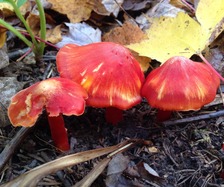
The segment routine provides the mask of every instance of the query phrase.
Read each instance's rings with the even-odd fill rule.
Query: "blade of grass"
[[[32,42],[31,42],[25,37],[17,30],[12,26],[8,23],[1,19],[0,20],[0,25],[1,25],[3,26],[9,30],[24,42],[28,47],[32,48],[33,44],[32,46]]]
[[[6,0],[7,2],[11,4],[17,17],[21,20],[25,27],[27,31],[30,35],[32,42],[35,47],[35,49],[38,49],[38,43],[35,38],[33,33],[30,27],[27,23],[25,19],[21,13],[15,2],[12,0]]]
[[[40,38],[44,41],[46,38],[46,22],[44,10],[42,5],[40,1],[41,0],[36,0],[36,3],[38,8],[40,19]],[[43,56],[45,45],[45,43],[44,42],[40,42],[40,54],[42,54]]]

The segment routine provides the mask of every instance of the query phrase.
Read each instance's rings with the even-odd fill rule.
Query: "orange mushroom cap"
[[[181,111],[196,110],[200,109],[204,105],[213,101],[215,97],[217,89],[220,83],[219,77],[211,71],[210,67],[205,64],[193,61],[184,57],[173,57],[168,59],[165,63],[158,68],[154,70],[148,75],[144,84],[141,92],[143,97],[147,99],[149,104],[153,107],[165,110]]]
[[[140,91],[144,80],[144,75],[139,64],[132,55],[129,50],[121,45],[110,42],[101,42],[99,43],[94,43],[84,46],[78,46],[71,44],[66,45],[60,49],[56,57],[57,67],[61,77],[68,78],[82,85],[86,89],[89,96],[86,104],[94,107],[116,107],[123,110],[130,108],[141,101]]]
[[[29,127],[34,125],[37,119],[42,112],[42,111],[45,106],[47,113],[48,111],[49,116],[57,116],[61,113],[67,115],[79,115],[83,114],[85,107],[85,99],[87,98],[87,94],[85,90],[78,84],[68,79],[61,78],[51,78],[38,82],[27,88],[19,92],[14,96],[12,97],[11,102],[8,109],[8,115],[11,122],[14,126],[22,126]]]

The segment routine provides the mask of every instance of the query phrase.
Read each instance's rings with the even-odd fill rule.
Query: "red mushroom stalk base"
[[[108,107],[107,109],[106,107],[105,117],[107,122],[110,123],[115,126],[116,125],[121,121],[123,120],[123,111],[117,108],[113,107]]]
[[[157,113],[156,118],[157,122],[163,122],[170,119],[172,114],[172,111],[170,111],[158,110]]]
[[[51,136],[53,141],[54,141],[55,146],[62,151],[68,151],[70,149],[68,137],[66,128],[65,127],[64,120],[62,114],[58,115],[60,116],[52,117],[48,116],[48,120],[51,132]]]

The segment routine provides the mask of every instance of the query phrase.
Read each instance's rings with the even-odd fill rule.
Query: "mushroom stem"
[[[68,151],[70,148],[68,138],[67,131],[64,124],[64,120],[62,114],[59,114],[59,116],[53,117],[48,115],[48,120],[50,128],[51,134],[51,136],[53,140],[56,147],[62,151]]]
[[[157,122],[163,122],[171,118],[172,112],[173,111],[167,111],[161,110],[159,109],[157,113],[157,114],[156,118]]]
[[[123,120],[123,111],[120,109],[113,107],[108,107],[107,109],[106,107],[105,117],[107,122],[112,124],[113,125],[117,125],[118,123],[119,122]]]

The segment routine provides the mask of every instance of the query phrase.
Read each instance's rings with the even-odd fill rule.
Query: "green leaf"
[[[25,4],[27,0],[17,0],[13,2],[16,2],[17,7],[19,8],[24,4]],[[12,4],[7,0],[0,0],[0,3],[7,3]]]
[[[18,8],[22,6],[22,5],[26,3],[27,0],[18,0],[17,3]]]

